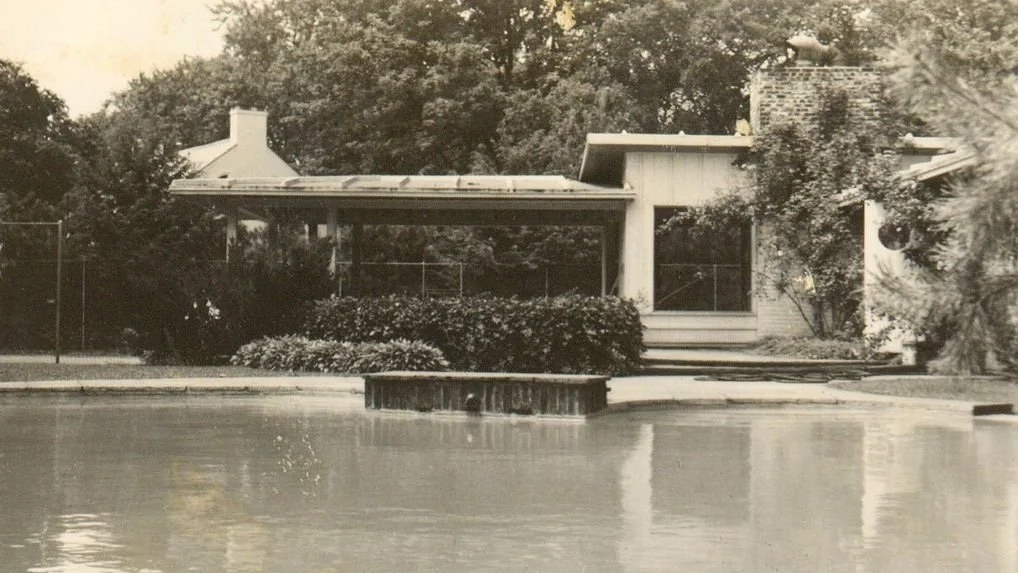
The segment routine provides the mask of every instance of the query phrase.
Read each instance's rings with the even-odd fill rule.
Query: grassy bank
[[[980,377],[911,376],[913,377],[883,377],[846,382],[834,382],[830,385],[839,389],[885,395],[909,397],[958,400],[980,402],[1005,402],[1018,404],[1018,382],[1011,380],[998,378]]]
[[[121,364],[53,364],[31,363],[0,363],[0,382],[20,382],[50,380],[109,380],[142,379],[199,378],[272,377],[287,376],[286,372],[259,370],[245,367],[227,366],[157,366]]]

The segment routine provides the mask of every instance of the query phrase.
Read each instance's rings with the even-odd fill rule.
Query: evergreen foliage
[[[915,269],[910,277],[884,277],[885,305],[894,315],[910,321],[919,332],[943,344],[938,360],[931,364],[935,371],[975,375],[1000,366],[1015,370],[1015,341],[1014,312],[1018,287],[1018,153],[1018,101],[1013,66],[1018,50],[1018,5],[1003,1],[981,0],[969,4],[965,10],[954,9],[944,1],[931,3],[936,8],[924,16],[929,24],[901,40],[888,58],[896,94],[939,135],[961,137],[976,155],[976,168],[949,187],[944,198],[934,203],[932,217],[944,239],[931,255],[930,266]]]
[[[561,296],[545,299],[530,299],[475,297],[429,299],[412,297],[354,298],[331,298],[317,301],[308,316],[304,331],[308,337],[355,342],[384,342],[401,339],[423,341],[440,349],[455,370],[501,372],[603,373],[616,374],[632,372],[640,366],[643,349],[643,329],[638,312],[631,301],[612,297]]]
[[[294,335],[266,337],[241,346],[229,360],[233,365],[272,370],[336,373],[368,373],[388,371],[442,371],[448,369],[448,363],[438,349],[417,341],[395,340],[388,342],[376,342],[354,343],[315,339]]]

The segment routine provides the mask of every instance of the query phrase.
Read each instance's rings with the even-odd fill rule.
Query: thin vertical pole
[[[601,265],[601,296],[603,297],[607,295],[608,265],[608,256],[607,227],[603,225],[600,227]]]
[[[463,297],[464,277],[464,266],[461,261],[459,264],[459,296]]]
[[[352,260],[351,293],[354,296],[361,296],[362,277],[361,260],[362,256],[361,251],[361,243],[363,236],[363,223],[354,223],[352,230],[352,237],[351,256]]]
[[[718,266],[716,263],[713,267],[713,284],[714,306],[714,311],[718,311],[718,275],[717,277]]]
[[[81,349],[84,353],[86,346],[86,332],[85,334],[86,321],[86,267],[85,259],[83,256],[80,261],[81,265],[81,322],[80,329]]]
[[[60,364],[61,345],[60,334],[61,312],[61,297],[62,291],[61,287],[62,279],[62,262],[63,240],[63,221],[62,219],[57,222],[57,257],[55,305],[55,364]]]
[[[423,298],[426,294],[426,270],[425,263],[422,259],[421,264],[421,295]]]

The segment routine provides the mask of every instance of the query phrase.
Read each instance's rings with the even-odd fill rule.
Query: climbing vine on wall
[[[709,202],[684,212],[663,225],[692,224],[707,231],[725,229],[749,216],[757,226],[757,295],[788,297],[818,338],[855,338],[861,334],[862,324],[860,309],[863,272],[863,199],[880,194],[899,183],[895,175],[897,161],[892,122],[858,122],[848,117],[848,97],[839,91],[826,94],[820,113],[813,122],[770,126],[740,163],[750,174],[750,186],[741,193],[722,192]]]

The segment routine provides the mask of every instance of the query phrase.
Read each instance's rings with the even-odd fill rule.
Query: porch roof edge
[[[737,153],[752,147],[754,140],[753,136],[728,135],[644,134],[612,133],[588,133],[580,167],[579,180],[588,183],[618,186],[623,186],[623,173],[626,153],[635,152],[670,152]]]

